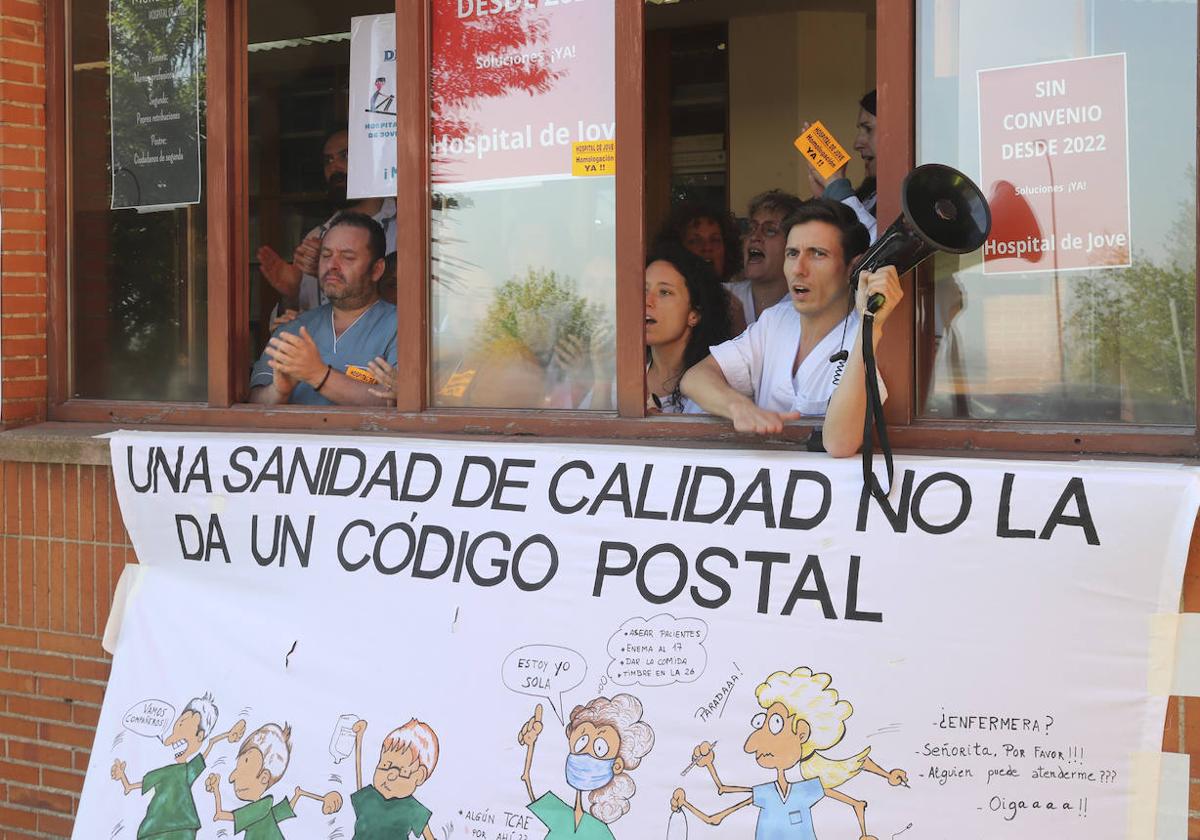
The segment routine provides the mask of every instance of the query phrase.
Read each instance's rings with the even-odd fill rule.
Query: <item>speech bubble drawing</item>
[[[161,739],[170,729],[175,719],[175,708],[170,704],[162,700],[148,699],[136,704],[125,713],[122,722],[126,729],[140,736]]]
[[[574,650],[558,646],[536,644],[519,647],[507,656],[502,666],[502,676],[505,686],[516,692],[546,699],[562,724],[563,718],[560,710],[563,705],[562,695],[580,684],[586,676],[587,666],[582,656]]]
[[[607,669],[608,676],[615,684],[627,686],[636,684],[651,687],[693,682],[703,674],[707,664],[707,654],[703,645],[708,633],[707,623],[697,618],[677,618],[668,614],[660,614],[650,618],[632,618],[623,623],[608,641],[607,650],[611,660]]]

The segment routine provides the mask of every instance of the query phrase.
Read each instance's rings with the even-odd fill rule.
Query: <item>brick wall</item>
[[[136,561],[122,522],[109,468],[97,466],[0,462],[0,558],[3,577],[0,599],[0,838],[69,837],[111,662],[100,643],[112,596],[124,564]]]
[[[45,28],[43,0],[0,0],[0,208],[3,214],[0,230],[0,400],[0,420],[5,427],[44,419],[46,402],[46,275],[46,219]]]

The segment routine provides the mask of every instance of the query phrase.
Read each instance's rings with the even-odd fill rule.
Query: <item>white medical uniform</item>
[[[806,357],[793,376],[792,369],[801,336],[801,320],[789,297],[762,313],[761,317],[738,337],[709,349],[731,387],[752,399],[761,408],[782,413],[796,411],[803,415],[823,417],[833,393],[847,364],[846,360],[831,362],[830,357],[842,350],[852,351],[861,319],[855,310],[831,330]],[[886,399],[886,389],[881,378],[879,382],[881,399]]]
[[[742,305],[747,325],[753,324],[756,320],[755,307],[752,289],[752,282],[748,280],[726,282],[722,284]],[[790,297],[786,291],[781,301]]]

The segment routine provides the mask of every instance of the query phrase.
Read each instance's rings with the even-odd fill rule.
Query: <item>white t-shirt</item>
[[[869,234],[870,243],[873,244],[877,238],[877,219],[872,213],[876,207],[877,195],[872,193],[865,203],[854,194],[840,201],[854,211],[859,221],[866,227]]]
[[[740,280],[738,281],[723,282],[723,286],[742,304],[747,325],[753,324],[756,320],[755,307],[752,289],[752,282],[748,280]],[[791,296],[786,292],[781,300]]]
[[[852,351],[861,319],[855,310],[833,328],[806,357],[793,376],[791,371],[801,336],[801,319],[789,298],[770,308],[740,336],[709,349],[731,387],[754,400],[760,408],[778,412],[797,411],[803,415],[823,417],[847,361],[831,362],[829,358],[843,349]],[[886,389],[880,377],[879,383],[881,399],[886,399]]]

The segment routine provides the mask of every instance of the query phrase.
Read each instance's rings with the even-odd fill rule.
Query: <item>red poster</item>
[[[978,71],[982,186],[992,207],[993,228],[984,248],[984,273],[989,274],[1123,267],[1130,265],[1131,249],[1130,231],[1125,54],[1117,54]]]
[[[615,139],[614,88],[614,4],[609,0],[435,0],[433,5],[432,132],[433,156],[432,181],[439,186],[489,185],[571,176],[612,175],[612,168],[590,165],[598,143],[610,148]]]

